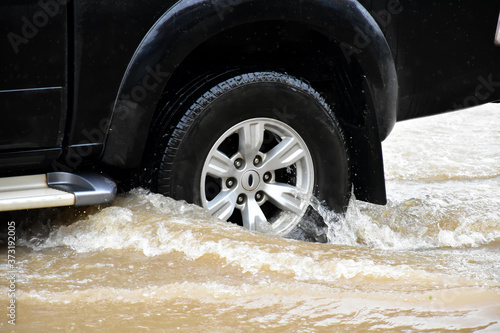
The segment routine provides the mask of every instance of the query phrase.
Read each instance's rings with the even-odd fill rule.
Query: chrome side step
[[[92,173],[76,174],[61,172],[55,172],[46,174],[14,177],[0,178],[0,211],[7,211],[42,208],[65,206],[83,206],[110,203],[115,197],[116,193],[116,184],[110,179],[101,175]]]

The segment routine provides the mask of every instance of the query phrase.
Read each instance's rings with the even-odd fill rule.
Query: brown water
[[[500,106],[489,105],[476,109],[398,124],[384,146],[389,205],[383,207],[352,201],[346,217],[331,225],[329,244],[314,244],[255,233],[213,219],[200,209],[140,190],[121,196],[111,207],[96,207],[82,211],[71,209],[39,211],[12,217],[19,239],[15,248],[15,267],[8,266],[8,248],[4,241],[0,251],[0,332],[248,332],[402,332],[500,332]],[[9,324],[8,307],[10,299],[16,299],[15,326]],[[9,297],[9,280],[14,270],[16,278],[16,298]]]

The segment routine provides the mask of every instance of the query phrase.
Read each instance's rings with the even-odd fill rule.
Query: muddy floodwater
[[[11,332],[343,332],[500,332],[500,106],[492,104],[474,109],[400,123],[383,145],[389,203],[383,207],[353,200],[345,217],[330,225],[329,244],[309,243],[256,233],[213,219],[199,208],[138,189],[119,197],[110,207],[46,210],[10,215],[7,221],[3,220],[0,250],[0,332]],[[9,263],[8,223],[16,228],[15,260]]]

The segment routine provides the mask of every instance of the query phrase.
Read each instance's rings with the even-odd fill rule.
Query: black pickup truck
[[[500,62],[499,1],[445,0],[147,0],[136,1],[56,0],[4,0],[0,5],[1,38],[0,45],[0,211],[60,206],[101,204],[112,201],[117,190],[138,186],[201,206],[218,218],[240,224],[248,229],[287,235],[298,227],[305,231],[317,221],[309,205],[313,197],[339,213],[345,210],[352,192],[357,199],[383,205],[386,201],[381,144],[397,121],[461,109],[500,99]]]

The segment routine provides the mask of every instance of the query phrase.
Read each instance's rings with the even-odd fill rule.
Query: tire
[[[160,159],[156,181],[157,191],[168,196],[204,207],[214,216],[224,220],[233,222],[252,230],[315,241],[326,241],[325,226],[310,206],[313,195],[337,213],[344,212],[349,200],[350,186],[346,145],[337,122],[330,108],[316,91],[306,83],[288,75],[271,72],[258,72],[234,77],[216,85],[196,100],[170,132],[156,155]]]

